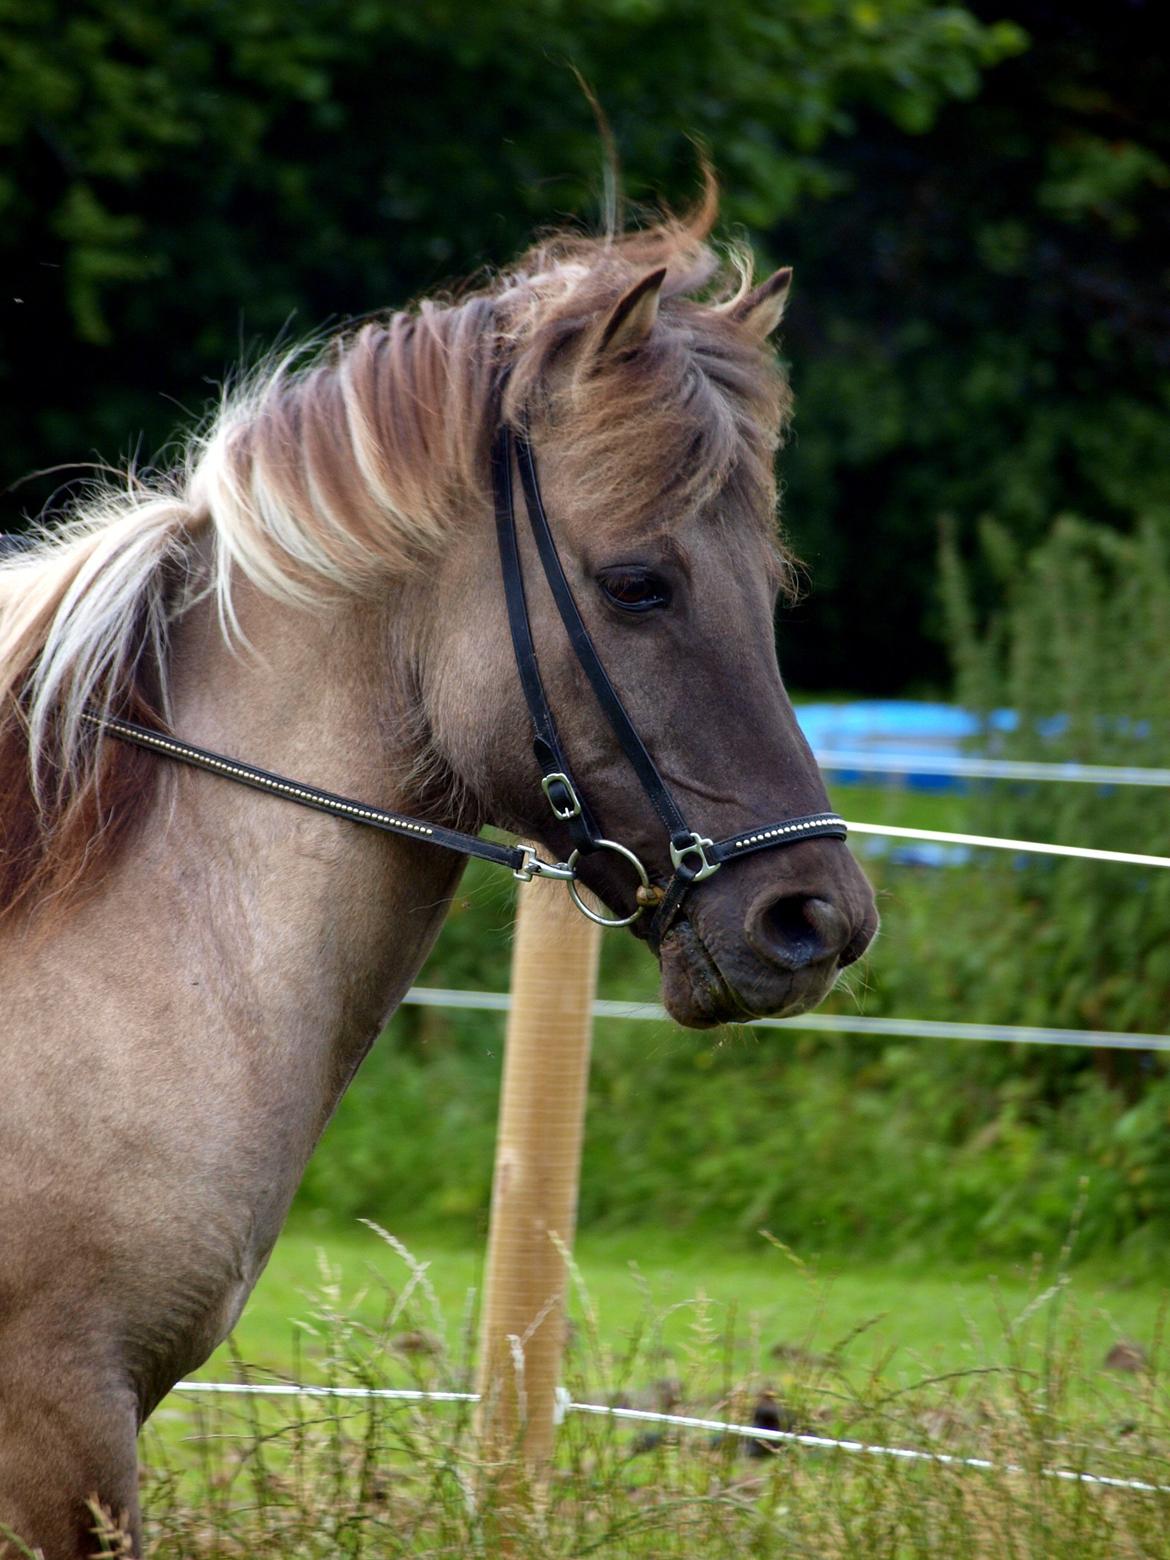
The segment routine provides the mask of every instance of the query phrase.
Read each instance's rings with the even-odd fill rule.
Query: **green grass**
[[[918,790],[907,787],[902,776],[892,775],[885,784],[850,785],[834,783],[829,776],[830,797],[837,810],[847,819],[859,822],[960,832],[969,827],[970,793],[956,790],[944,791]]]
[[[1045,1477],[1042,1468],[1064,1467],[1170,1483],[1170,1428],[1158,1364],[1161,1296],[1149,1286],[1124,1287],[1113,1274],[1053,1268],[1003,1274],[812,1268],[763,1239],[758,1254],[654,1233],[581,1239],[572,1309],[578,1324],[562,1377],[577,1400],[653,1399],[667,1379],[681,1412],[748,1422],[769,1389],[789,1425],[808,1432],[992,1459],[990,1472],[791,1447],[750,1460],[742,1443],[690,1431],[648,1439],[637,1427],[571,1414],[559,1434],[556,1463],[545,1499],[528,1489],[522,1463],[485,1459],[466,1407],[170,1398],[145,1439],[147,1524],[158,1560],[414,1556],[582,1560],[583,1555],[771,1560],[795,1555],[860,1560],[938,1557],[1088,1560],[1170,1555],[1170,1497],[1155,1492],[1094,1490]],[[480,1254],[415,1231],[409,1261],[368,1231],[322,1228],[288,1231],[237,1331],[238,1356],[210,1361],[206,1376],[272,1371],[330,1384],[467,1387],[474,1325],[467,1295],[479,1282]],[[1124,1333],[1149,1350],[1149,1368],[1126,1376],[1103,1370],[1105,1349]],[[402,1353],[402,1342],[431,1334],[426,1349]]]
[[[1043,1263],[1028,1271],[1006,1266],[952,1268],[945,1264],[929,1272],[892,1266],[851,1267],[837,1260],[806,1264],[761,1237],[756,1253],[745,1252],[742,1240],[679,1239],[657,1230],[581,1236],[575,1254],[581,1277],[598,1314],[603,1341],[616,1352],[642,1323],[648,1307],[658,1314],[678,1308],[663,1332],[663,1347],[680,1346],[689,1326],[688,1308],[701,1295],[721,1328],[737,1329],[745,1356],[757,1337],[766,1354],[777,1346],[827,1354],[850,1332],[849,1360],[860,1370],[876,1370],[894,1385],[905,1385],[931,1373],[1003,1362],[1005,1324],[1030,1305],[1049,1277]],[[335,1306],[374,1328],[411,1276],[402,1259],[365,1226],[341,1229],[305,1221],[284,1232],[234,1334],[233,1350],[252,1367],[287,1375],[322,1321],[321,1295],[325,1274],[339,1291]],[[1097,1267],[1073,1271],[1065,1287],[1077,1306],[1079,1337],[1088,1359],[1102,1362],[1111,1345],[1123,1337],[1150,1346],[1166,1294],[1160,1285],[1128,1282],[1121,1273]],[[440,1233],[413,1231],[403,1237],[407,1248],[426,1268],[446,1321],[446,1345],[452,1352],[481,1280],[483,1249],[446,1244]],[[225,1345],[197,1375],[230,1380],[234,1365]]]

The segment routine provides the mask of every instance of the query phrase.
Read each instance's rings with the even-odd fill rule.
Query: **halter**
[[[120,740],[318,811],[507,867],[522,882],[538,876],[564,880],[578,910],[602,926],[627,926],[656,904],[647,939],[657,948],[667,933],[689,892],[736,858],[814,838],[846,839],[846,823],[834,812],[818,812],[757,826],[716,842],[691,828],[633,725],[594,646],[567,580],[542,500],[533,452],[527,436],[504,424],[492,440],[491,463],[497,541],[508,619],[516,664],[532,724],[534,753],[542,776],[541,786],[554,817],[567,826],[574,849],[565,862],[545,862],[531,845],[508,846],[331,793],[120,718],[87,713],[84,719]],[[520,474],[528,520],[545,575],[567,635],[600,708],[667,835],[673,874],[664,886],[652,885],[646,868],[630,848],[601,834],[580,787],[574,782],[544,689],[530,624],[517,536],[512,474],[513,455]],[[584,902],[577,889],[579,858],[603,850],[620,855],[633,869],[639,881],[634,912],[624,917],[601,917]]]

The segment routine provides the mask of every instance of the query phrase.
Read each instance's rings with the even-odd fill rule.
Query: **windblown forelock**
[[[776,494],[773,459],[780,429],[780,407],[770,385],[752,384],[750,396],[729,384],[726,360],[705,361],[695,342],[696,328],[686,317],[674,322],[667,304],[650,340],[627,358],[583,363],[578,371],[565,375],[534,413],[534,437],[560,435],[561,459],[574,500],[604,523],[641,527],[652,521],[669,524],[701,509],[774,530]]]
[[[581,269],[579,248],[563,262],[571,283],[558,290],[544,270],[535,278],[536,296],[525,301],[514,281],[508,296],[510,310],[528,325],[527,335],[513,333],[509,382],[503,410],[509,420],[560,434],[575,497],[599,515],[637,525],[654,516],[661,520],[719,503],[715,512],[758,523],[775,539],[776,489],[773,461],[790,417],[791,393],[773,355],[736,323],[728,305],[743,291],[744,261],[738,260],[721,273],[714,253],[668,227],[641,238],[635,257],[624,249],[596,254],[594,267]],[[651,334],[634,352],[609,354],[595,350],[598,326],[655,263],[667,266],[661,309]],[[706,303],[689,296],[692,291],[711,291]]]

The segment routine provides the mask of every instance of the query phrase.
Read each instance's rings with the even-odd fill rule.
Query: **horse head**
[[[503,826],[574,862],[580,878],[661,955],[667,1007],[689,1026],[803,1010],[817,1002],[876,932],[873,895],[847,849],[782,684],[774,644],[774,605],[794,574],[776,529],[775,457],[791,407],[788,386],[767,340],[782,316],[790,273],[750,286],[747,262],[723,269],[696,227],[669,221],[625,239],[550,239],[481,291],[367,323],[303,366],[277,363],[230,399],[171,484],[94,504],[0,577],[13,603],[1,643],[0,775],[12,773],[14,848],[0,854],[0,912],[23,901],[62,905],[62,888],[96,870],[141,816],[151,792],[141,756],[111,755],[94,716],[140,717],[181,737],[185,722],[252,760],[312,759],[316,775],[376,785],[397,806],[446,827]],[[326,656],[346,688],[317,689],[314,718],[294,741],[285,706],[308,707],[304,670]],[[513,487],[520,486],[532,525],[513,529]],[[172,696],[169,644],[189,681]],[[420,892],[434,902],[433,866],[420,866]],[[260,649],[254,665],[231,648],[236,636]]]
[[[539,466],[541,492],[568,588],[610,681],[665,785],[699,838],[713,839],[828,810],[825,788],[782,683],[773,636],[777,595],[790,589],[794,569],[775,531],[774,455],[788,413],[789,393],[766,339],[782,315],[790,274],[786,270],[715,305],[690,296],[707,255],[679,243],[668,264],[649,268],[619,251],[578,265],[569,257],[506,289],[495,303],[508,379],[499,416],[524,432]],[[665,1003],[678,1022],[693,1026],[806,1010],[825,995],[842,969],[860,956],[877,930],[873,894],[848,850],[839,839],[808,838],[730,862],[692,886],[666,928],[648,908],[674,874],[669,828],[623,751],[568,634],[529,531],[520,527],[520,555],[536,657],[569,771],[599,834],[633,854],[660,890],[647,894],[625,852],[584,848],[577,863],[581,879],[660,951]],[[565,858],[582,841],[544,792],[505,612],[491,527],[469,528],[437,570],[420,688],[428,727],[445,763],[489,818]]]

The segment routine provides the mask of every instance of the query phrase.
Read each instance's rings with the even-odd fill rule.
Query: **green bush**
[[[959,700],[984,716],[978,750],[1009,758],[1155,767],[1170,767],[1170,731],[1165,696],[1170,659],[1170,546],[1164,526],[1152,518],[1128,536],[1065,516],[1040,546],[1024,556],[1001,526],[984,525],[980,558],[964,567],[952,540],[944,544],[942,580]],[[866,1011],[1016,1024],[1163,1033],[1170,999],[1170,872],[1159,869],[978,851],[961,871],[885,874],[886,943],[873,960]],[[943,1176],[954,1191],[986,1181],[988,1239],[1015,1249],[1070,1217],[1080,1174],[1088,1175],[1082,1242],[1156,1247],[1170,1221],[1170,1159],[1164,1143],[1170,1116],[1170,1075],[1158,1053],[1061,1048],[921,1045],[898,1091],[898,1107],[949,1152]],[[972,832],[1170,855],[1170,811],[1158,789],[1082,784],[986,782],[964,797],[962,827]],[[971,602],[979,588],[999,603],[981,622]],[[995,717],[1003,709],[1017,712],[1014,730]]]

